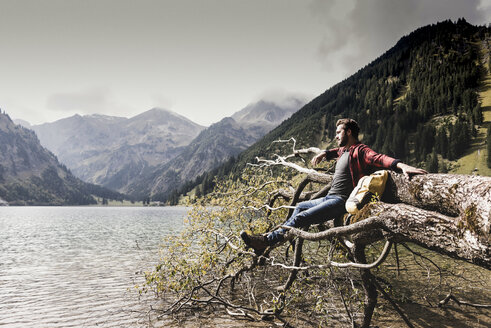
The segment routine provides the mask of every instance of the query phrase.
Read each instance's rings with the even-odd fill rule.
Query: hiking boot
[[[240,236],[244,242],[248,247],[253,248],[256,254],[257,255],[261,255],[268,246],[271,246],[271,243],[270,243],[265,235],[250,235],[246,233],[248,232],[242,231],[241,230]]]

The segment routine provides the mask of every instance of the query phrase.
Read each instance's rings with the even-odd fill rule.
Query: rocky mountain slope
[[[91,195],[97,195],[103,197],[118,198],[122,196],[108,190],[84,183],[73,175],[67,168],[59,163],[55,155],[42,147],[34,132],[19,125],[14,124],[8,115],[0,113],[0,203],[16,205],[80,205],[97,203]]]
[[[116,190],[125,191],[127,185],[132,183],[146,168],[165,163],[172,159],[202,131],[203,127],[171,111],[155,108],[136,116],[129,118],[95,115],[83,116],[77,115],[51,123],[37,125],[30,127],[35,131],[43,145],[57,155],[61,162],[65,164],[75,175],[85,181],[101,185]]]
[[[280,104],[270,100],[263,100],[250,104],[241,110],[231,116],[242,128],[246,129],[248,134],[258,139],[266,134],[290,116],[305,104],[305,101],[295,97],[290,96],[285,98]]]

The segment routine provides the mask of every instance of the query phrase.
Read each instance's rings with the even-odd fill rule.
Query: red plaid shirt
[[[379,168],[390,169],[395,170],[397,163],[401,162],[400,160],[381,154],[377,153],[364,144],[358,142],[349,148],[349,164],[353,185],[355,187],[360,179],[364,176],[372,173]],[[340,157],[345,150],[345,146],[340,148],[335,148],[326,150],[326,160],[337,159]]]

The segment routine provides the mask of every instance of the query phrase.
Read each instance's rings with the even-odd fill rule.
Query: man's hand
[[[411,174],[412,175],[422,174],[426,174],[428,173],[426,170],[410,166],[401,162],[400,161],[397,165],[397,168],[401,169],[406,178],[409,178]]]
[[[326,157],[326,152],[324,151],[322,151],[319,153],[311,159],[311,164],[312,166],[316,166],[318,164]]]

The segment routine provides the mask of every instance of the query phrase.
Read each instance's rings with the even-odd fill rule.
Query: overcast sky
[[[447,19],[455,20],[462,17],[474,25],[486,25],[491,22],[491,0],[254,0],[30,0],[0,0],[0,107],[13,118],[23,119],[33,124],[53,121],[76,114],[97,114],[130,117],[155,107],[169,109],[203,125],[209,125],[262,98],[279,101],[288,93],[311,99],[355,72],[393,46],[401,37],[422,26]]]

